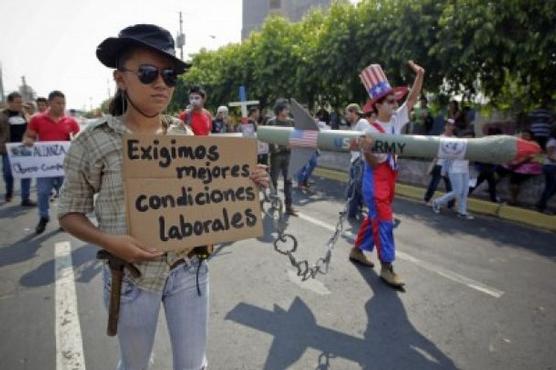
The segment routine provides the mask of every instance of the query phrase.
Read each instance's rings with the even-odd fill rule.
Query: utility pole
[[[180,10],[179,15],[179,32],[176,38],[176,42],[177,46],[180,50],[180,59],[182,60],[184,59],[183,52],[183,48],[185,44],[185,35],[183,32],[183,26],[182,13]]]

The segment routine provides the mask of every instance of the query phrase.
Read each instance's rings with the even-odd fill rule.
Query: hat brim
[[[122,51],[129,47],[144,47],[169,58],[174,62],[177,74],[181,74],[188,70],[192,65],[183,61],[172,54],[163,51],[148,44],[132,38],[117,38],[111,37],[104,40],[97,48],[96,53],[97,57],[102,64],[110,68],[118,68],[118,58]]]
[[[398,87],[395,87],[391,89],[384,92],[373,99],[369,99],[366,103],[363,108],[363,113],[370,113],[374,111],[376,102],[377,102],[386,96],[393,94],[395,98],[398,102],[404,99],[407,94],[408,94],[409,90],[406,86],[402,86]]]

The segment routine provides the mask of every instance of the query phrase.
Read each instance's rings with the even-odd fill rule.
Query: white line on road
[[[448,279],[467,286],[471,288],[496,298],[499,298],[505,293],[502,291],[457,273],[432,264],[428,262],[418,259],[404,252],[397,250],[396,253],[399,258],[412,262],[424,269],[435,273]]]
[[[437,274],[457,283],[462,284],[482,293],[489,295],[496,298],[500,298],[505,292],[477,281],[433,264],[419,259],[397,249],[396,255],[401,259],[411,262],[424,269]],[[300,213],[299,218],[318,226],[332,231],[336,230],[334,226],[312,217],[305,214]],[[343,235],[352,240],[356,239],[353,233],[344,232]]]
[[[55,243],[55,267],[56,271],[55,302],[56,306],[55,310],[56,348],[56,370],[86,370],[85,364],[81,332],[77,307],[77,303],[70,242],[66,241],[64,242]]]

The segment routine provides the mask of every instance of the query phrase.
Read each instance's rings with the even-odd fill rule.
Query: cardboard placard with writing
[[[256,165],[257,143],[255,139],[215,137],[139,135],[124,135],[124,155],[123,161],[127,219],[130,234],[150,247],[165,251],[186,249],[190,247],[262,236],[261,214],[258,188],[248,177]]]

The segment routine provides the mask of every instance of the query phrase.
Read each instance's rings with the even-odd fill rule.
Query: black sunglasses
[[[160,74],[164,82],[168,87],[172,87],[176,86],[178,73],[172,68],[166,68],[160,69],[155,66],[147,64],[141,64],[136,71],[124,68],[120,68],[121,71],[135,73],[139,80],[144,84],[149,84],[154,82]]]

